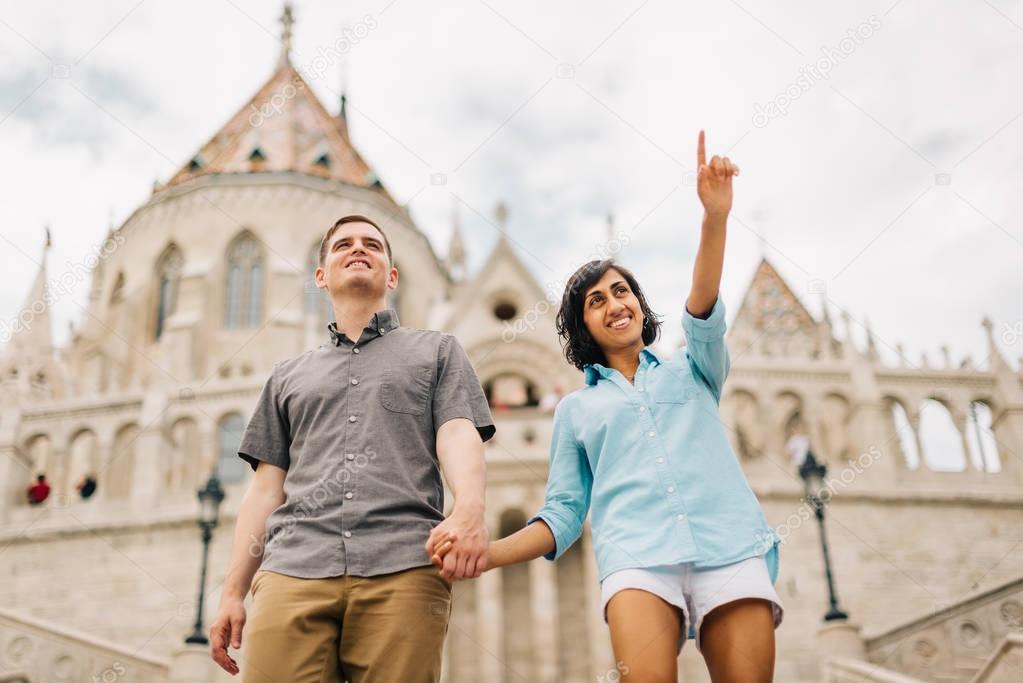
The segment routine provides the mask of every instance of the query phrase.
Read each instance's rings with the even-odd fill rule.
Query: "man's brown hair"
[[[319,250],[318,266],[323,267],[325,260],[328,246],[332,236],[342,226],[349,223],[365,223],[370,225],[377,229],[382,238],[389,264],[393,264],[392,254],[390,245],[386,235],[377,223],[363,215],[351,214],[338,219],[322,238]]]

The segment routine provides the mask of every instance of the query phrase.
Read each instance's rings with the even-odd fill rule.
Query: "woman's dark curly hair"
[[[611,267],[621,274],[639,301],[644,318],[642,338],[645,345],[650,345],[658,338],[661,324],[660,317],[652,311],[639,285],[631,271],[617,264],[611,259],[589,261],[574,273],[567,283],[556,318],[557,333],[561,338],[565,357],[570,364],[581,370],[587,365],[595,363],[607,364],[606,356],[585,326],[583,308],[587,291],[603,277]]]

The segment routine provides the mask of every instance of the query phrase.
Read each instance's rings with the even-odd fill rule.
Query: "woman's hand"
[[[456,580],[456,578],[444,568],[444,558],[454,547],[458,537],[451,531],[443,530],[431,535],[431,540],[433,549],[431,557],[431,563],[440,569],[440,575],[450,580]],[[483,570],[477,567],[477,571],[473,574],[464,578],[478,578],[484,570],[491,567],[489,546],[488,542],[488,547],[484,556],[486,561],[483,564]]]
[[[697,162],[697,187],[698,195],[708,217],[715,218],[726,218],[731,209],[733,195],[732,188],[732,177],[739,175],[739,168],[726,157],[713,156],[708,165],[705,150],[705,133],[701,130],[698,137]]]

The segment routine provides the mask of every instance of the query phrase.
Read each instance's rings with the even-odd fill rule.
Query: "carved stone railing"
[[[170,662],[138,653],[128,648],[66,628],[0,609],[0,683],[83,683],[115,681],[119,683],[165,683],[168,679]]]
[[[875,664],[854,659],[837,657],[828,659],[824,666],[823,683],[924,683],[919,679],[886,669]]]
[[[1023,635],[1023,576],[1003,585],[971,596],[880,634],[866,638],[867,657],[870,662],[921,680],[954,683],[966,683],[974,680],[1009,636]],[[1016,680],[1023,681],[1022,675]]]
[[[1018,683],[1023,680],[1023,632],[1012,632],[1001,643],[971,683]]]

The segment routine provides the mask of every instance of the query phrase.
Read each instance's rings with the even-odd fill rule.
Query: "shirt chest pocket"
[[[428,366],[404,365],[396,365],[385,368],[382,377],[380,391],[380,402],[383,407],[392,412],[416,415],[423,415],[430,401],[433,368]]]
[[[660,404],[684,404],[696,398],[700,389],[689,368],[664,368],[655,376],[651,376],[651,381],[648,389],[653,400]]]

